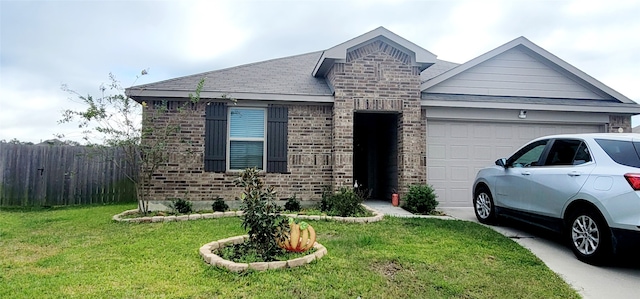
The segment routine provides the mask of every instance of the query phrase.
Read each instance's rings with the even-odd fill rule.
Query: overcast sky
[[[134,83],[141,84],[260,61],[323,50],[382,26],[437,55],[439,59],[463,63],[520,36],[524,36],[533,42],[635,101],[640,103],[640,1],[532,1],[476,1],[404,1],[400,0],[326,1],[114,1],[0,1],[0,139],[37,142],[53,138],[55,133],[64,133],[70,139],[79,139],[80,131],[72,125],[57,125],[62,110],[76,106],[60,88],[63,83],[80,93],[98,95],[100,84],[107,81],[110,71],[126,86],[130,86],[143,68],[150,73]],[[634,118],[634,125],[640,124],[640,119]]]

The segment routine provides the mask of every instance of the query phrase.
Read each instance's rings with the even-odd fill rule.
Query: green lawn
[[[318,233],[318,241],[327,247],[329,254],[322,259],[300,268],[260,272],[232,273],[205,264],[197,253],[200,246],[214,240],[243,234],[238,217],[166,223],[138,224],[114,223],[110,216],[135,207],[131,204],[93,207],[40,210],[0,210],[0,298],[344,298],[505,298],[579,298],[578,294],[527,250],[490,229],[473,223],[432,219],[412,219],[386,218],[380,222],[369,224],[344,223],[325,221],[310,221]]]

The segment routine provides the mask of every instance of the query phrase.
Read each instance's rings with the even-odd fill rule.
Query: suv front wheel
[[[486,186],[481,187],[477,188],[473,201],[474,208],[475,214],[479,222],[485,224],[494,224],[497,220],[493,199],[491,193]]]
[[[571,213],[568,219],[568,231],[567,233],[571,249],[579,260],[592,264],[600,264],[611,254],[611,237],[610,230],[603,218],[596,212],[591,209],[581,208]]]

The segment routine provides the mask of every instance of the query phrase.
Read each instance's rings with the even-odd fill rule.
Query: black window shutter
[[[268,108],[267,133],[267,172],[274,173],[287,173],[287,151],[288,129],[288,107],[281,107],[271,106]]]
[[[226,172],[226,165],[227,117],[227,108],[226,103],[214,103],[216,102],[207,104],[206,109],[205,138],[205,154],[204,158],[205,166],[205,172]]]

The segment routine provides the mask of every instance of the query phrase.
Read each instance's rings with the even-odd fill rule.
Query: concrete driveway
[[[509,222],[501,226],[488,226],[512,239],[535,254],[552,270],[558,274],[586,299],[608,298],[640,298],[640,255],[629,255],[615,258],[611,265],[597,267],[578,261],[571,250],[563,242],[558,235],[517,223]],[[477,222],[472,208],[438,208],[448,215],[457,219]]]

